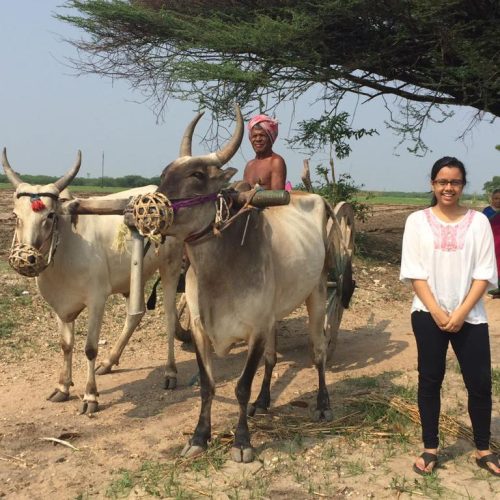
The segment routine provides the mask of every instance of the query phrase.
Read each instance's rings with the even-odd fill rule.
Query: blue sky
[[[185,127],[194,115],[196,103],[170,101],[163,120],[159,120],[142,95],[133,92],[125,81],[112,81],[93,75],[76,76],[73,70],[67,66],[66,58],[76,56],[75,49],[61,39],[78,37],[80,33],[75,29],[54,19],[53,14],[64,0],[0,0],[0,65],[2,76],[0,83],[0,147],[6,146],[11,165],[22,174],[60,175],[72,165],[78,149],[82,149],[83,159],[80,176],[100,177],[104,151],[104,173],[112,177],[135,174],[151,177],[160,174],[164,166],[177,156],[179,142]],[[429,126],[423,136],[433,152],[421,159],[407,152],[404,145],[396,149],[399,139],[383,125],[388,116],[381,102],[358,106],[354,128],[377,128],[380,135],[352,142],[353,152],[348,158],[336,163],[337,171],[350,173],[358,184],[363,184],[366,189],[379,190],[424,191],[428,189],[430,167],[437,158],[451,154],[464,161],[468,170],[469,185],[466,192],[479,194],[484,183],[500,173],[500,153],[494,149],[500,142],[500,120],[480,123],[464,142],[456,140],[476,111],[469,108],[457,108],[455,117],[442,124]],[[304,98],[296,107],[293,115],[291,105],[279,108],[280,133],[274,149],[286,159],[289,179],[294,183],[299,182],[304,156],[289,149],[283,139],[292,136],[297,121],[313,117],[314,108]],[[230,163],[241,171],[234,178],[241,178],[244,165],[253,155],[245,137],[241,150]],[[203,154],[207,150],[194,138],[193,153]],[[312,166],[325,160],[326,156],[319,154],[311,159]],[[208,118],[204,118],[198,127],[201,133],[208,128]],[[350,113],[354,112],[354,101],[344,109]]]

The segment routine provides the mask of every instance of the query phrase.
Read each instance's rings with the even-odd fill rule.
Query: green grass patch
[[[129,494],[131,490],[134,485],[131,472],[127,470],[121,469],[118,472],[118,476],[109,486],[106,491],[106,496],[112,498],[125,498]]]
[[[179,471],[175,463],[168,463],[164,464],[154,461],[145,461],[136,472],[121,469],[117,472],[117,476],[109,486],[106,491],[107,498],[128,498],[133,488],[138,488],[145,497],[171,498],[180,499],[190,499],[195,497],[189,490],[184,488],[179,477]]]
[[[496,397],[500,397],[500,368],[493,368],[492,371],[492,389],[493,393]]]
[[[9,349],[9,353],[13,349],[18,350],[30,344],[31,340],[27,334],[23,333],[15,333],[22,324],[22,318],[18,310],[32,307],[32,296],[29,294],[25,295],[23,287],[16,285],[5,285],[0,290],[0,347]]]

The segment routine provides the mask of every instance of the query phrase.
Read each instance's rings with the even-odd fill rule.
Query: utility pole
[[[104,180],[104,150],[102,153],[101,171],[101,188],[103,188]]]

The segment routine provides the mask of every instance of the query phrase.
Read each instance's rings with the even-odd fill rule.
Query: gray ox
[[[82,215],[72,222],[71,217],[58,215],[58,208],[62,199],[69,194],[65,189],[76,175],[81,163],[80,151],[75,166],[56,182],[45,186],[25,184],[10,166],[4,148],[2,162],[6,175],[15,188],[14,199],[14,214],[16,218],[15,243],[37,250],[44,260],[37,282],[40,293],[56,313],[64,360],[57,387],[49,397],[49,401],[60,402],[68,400],[72,378],[72,354],[74,342],[74,321],[84,308],[88,307],[88,320],[85,352],[88,362],[87,382],[83,399],[82,413],[94,413],[98,407],[98,394],[95,375],[98,344],[106,300],[112,294],[120,293],[128,297],[130,285],[130,237],[124,250],[116,249],[116,238],[123,225],[123,217],[116,215]],[[175,305],[176,289],[182,263],[182,244],[173,238],[167,238],[157,255],[151,249],[144,258],[144,278],[149,278],[158,268],[162,281],[168,348],[165,381],[165,388],[175,388],[177,376],[174,354],[174,333],[177,318]],[[100,365],[98,373],[108,373],[113,365],[117,365],[124,348],[143,315],[127,315],[125,325],[109,356]],[[157,186],[148,186],[114,194],[108,197],[126,198],[155,190]]]
[[[263,353],[265,360],[265,373],[261,391],[251,408],[267,408],[270,402],[269,387],[273,368],[276,363],[275,340],[275,323],[305,301],[309,317],[309,329],[313,362],[317,369],[319,384],[317,405],[312,418],[332,420],[332,413],[325,378],[327,339],[323,330],[327,292],[327,274],[332,262],[326,235],[327,220],[331,212],[321,197],[313,194],[294,192],[289,205],[250,212],[248,222],[246,215],[238,218],[218,236],[207,238],[207,232],[214,220],[216,209],[213,203],[203,203],[178,210],[167,233],[186,241],[186,249],[190,264],[186,279],[186,294],[200,375],[201,408],[198,422],[193,435],[182,452],[182,456],[191,457],[203,452],[211,436],[211,409],[215,388],[211,357],[211,345],[217,355],[226,355],[234,344],[244,340],[249,346],[245,365],[234,391],[239,404],[239,415],[231,456],[236,462],[250,462],[254,457],[247,421],[247,413],[252,381]],[[233,136],[223,155],[218,152],[203,156],[181,156],[164,169],[159,190],[170,199],[193,199],[219,192],[237,170],[220,168],[236,153],[242,139],[243,123],[241,112],[237,108],[237,125]],[[199,115],[189,125],[187,135],[191,137]],[[193,241],[194,235],[204,235],[200,241]]]

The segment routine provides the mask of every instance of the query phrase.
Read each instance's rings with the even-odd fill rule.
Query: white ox
[[[94,413],[98,407],[98,394],[95,375],[99,338],[106,301],[109,295],[120,293],[128,297],[130,286],[130,237],[126,242],[126,248],[119,250],[116,246],[118,233],[123,226],[123,215],[83,215],[75,217],[58,215],[58,206],[62,198],[69,194],[65,189],[78,172],[81,161],[80,152],[74,167],[55,183],[43,186],[24,183],[10,166],[4,148],[2,162],[6,175],[15,188],[14,199],[14,213],[17,221],[13,249],[31,249],[32,255],[27,257],[39,265],[37,283],[40,293],[56,313],[64,360],[57,387],[49,397],[49,401],[60,402],[68,400],[72,378],[72,354],[74,342],[74,321],[84,308],[88,307],[88,320],[85,352],[88,362],[87,380],[83,400],[82,413]],[[173,238],[166,238],[157,256],[152,249],[146,254],[144,261],[144,278],[149,278],[158,268],[162,281],[168,349],[165,376],[165,388],[175,388],[177,375],[174,354],[174,332],[177,320],[175,300],[182,259],[182,244]],[[113,365],[117,365],[124,348],[143,315],[128,315],[120,336],[109,355],[100,365],[99,373],[108,373]],[[109,195],[116,198],[126,198],[155,190],[157,186],[148,186]]]
[[[185,456],[194,456],[204,451],[211,436],[211,407],[215,391],[211,357],[211,345],[217,355],[225,355],[233,345],[241,341],[248,343],[247,359],[235,391],[239,406],[239,416],[231,455],[234,461],[247,462],[254,458],[247,421],[247,412],[252,382],[262,355],[265,359],[265,373],[262,389],[252,407],[268,408],[269,404],[269,385],[276,360],[275,343],[275,323],[305,301],[309,317],[309,329],[313,362],[317,369],[319,384],[316,407],[313,418],[331,420],[332,414],[325,378],[327,339],[323,330],[327,292],[327,273],[331,266],[326,233],[327,221],[331,214],[324,200],[318,195],[294,192],[289,205],[250,212],[250,216],[239,217],[218,236],[207,238],[207,232],[216,217],[216,206],[212,203],[202,203],[177,210],[168,233],[186,241],[186,249],[190,264],[186,277],[186,295],[191,317],[192,336],[195,340],[201,387],[201,406],[199,420],[193,435],[181,453]],[[224,151],[196,157],[183,155],[164,169],[159,190],[170,199],[206,199],[207,195],[219,192],[236,171],[232,168],[221,169],[238,149],[243,133],[242,113],[237,108],[237,125],[229,146]],[[191,137],[199,115],[189,126]],[[204,235],[200,241],[193,241],[193,235]]]

